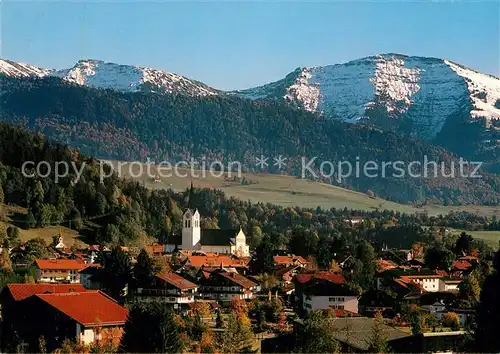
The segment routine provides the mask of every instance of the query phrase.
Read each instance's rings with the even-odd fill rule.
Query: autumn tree
[[[283,303],[281,299],[276,297],[272,297],[271,299],[268,299],[264,301],[264,302],[260,304],[260,308],[263,312],[264,311],[266,321],[273,322],[275,323],[279,321],[280,316],[283,312],[284,307]]]
[[[10,258],[8,249],[4,248],[1,253],[0,256],[0,269],[4,271],[11,272],[12,272],[12,263]]]
[[[460,301],[464,307],[472,307],[476,305],[479,300],[480,296],[480,285],[474,272],[471,274],[460,283],[459,288],[459,293]]]
[[[333,273],[341,274],[342,270],[338,263],[334,260],[331,260],[331,261],[328,268],[329,268],[329,271]]]
[[[216,347],[214,334],[212,330],[208,329],[202,334],[200,341],[200,351],[203,353],[214,353]]]
[[[411,247],[411,251],[412,257],[413,259],[420,258],[424,255],[423,250],[424,248],[422,243],[418,242],[414,243],[413,243]]]
[[[251,347],[253,343],[253,334],[250,327],[250,321],[245,313],[239,315],[233,312],[229,316],[228,321],[224,332],[219,340],[220,344],[220,349],[222,353],[238,353],[244,351],[248,351]]]
[[[448,327],[452,329],[452,330],[456,330],[460,329],[460,319],[458,315],[456,313],[452,312],[447,312],[449,313],[444,314],[442,318],[442,323],[444,327]]]

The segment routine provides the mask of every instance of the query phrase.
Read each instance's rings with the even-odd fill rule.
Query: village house
[[[344,219],[344,222],[351,225],[352,226],[363,223],[365,219],[363,217],[357,216],[351,216],[351,217]]]
[[[370,335],[373,330],[375,319],[358,316],[338,316],[333,320],[336,330],[331,333],[334,338],[340,343],[339,353],[354,353],[373,352],[370,347]],[[380,330],[384,333],[384,337],[391,349],[396,342],[412,336],[406,332],[400,330],[393,327],[382,324]],[[301,337],[299,334],[304,328],[304,322],[301,318],[294,321],[294,331],[296,338]],[[296,343],[300,345],[302,343]]]
[[[79,259],[35,259],[36,277],[37,282],[52,283],[80,283],[80,271],[89,266]]]
[[[195,254],[188,254],[184,266],[187,268],[192,267],[197,269],[204,268],[218,268],[222,267],[226,269],[235,270],[242,274],[246,274],[248,270],[249,258],[239,258],[233,255],[221,254]]]
[[[27,299],[26,307],[30,310],[27,324],[33,336],[28,342],[33,349],[41,335],[46,340],[47,350],[60,347],[64,338],[73,339],[80,343],[87,345],[94,343],[111,343],[115,346],[119,343],[127,316],[127,310],[105,294],[99,291],[86,291],[82,292],[54,293],[37,294]]]
[[[293,279],[298,273],[301,268],[303,268],[299,265],[297,264],[293,265],[294,264],[287,266],[281,266],[276,269],[274,273],[277,279],[281,281],[282,283],[286,285],[291,283]]]
[[[419,270],[397,268],[386,270],[380,273],[377,278],[377,289],[382,290],[386,289],[388,285],[394,281],[398,281],[402,283],[412,283],[418,285],[423,291],[432,292],[438,292],[443,287],[441,284],[442,275],[435,271],[423,269]]]
[[[164,253],[165,255],[165,249],[164,245],[156,243],[150,245],[148,245],[143,248],[152,256],[162,256]]]
[[[440,290],[438,291],[447,292],[458,292],[459,290],[459,286],[463,280],[464,279],[456,278],[442,278],[440,282]]]
[[[453,261],[449,274],[453,277],[458,278],[462,278],[467,277],[474,268],[475,264],[474,262],[467,259],[459,259],[454,261]]]
[[[215,229],[202,229],[200,217],[198,210],[187,209],[183,215],[182,231],[181,235],[172,237],[165,246],[165,253],[170,253],[176,250],[199,250],[210,253],[231,254],[241,257],[249,257],[250,253],[249,246],[246,242],[246,237],[242,229],[231,229],[227,230]]]
[[[302,268],[308,267],[309,263],[307,260],[300,256],[288,255],[282,256],[284,255],[274,255],[273,258],[274,264],[276,268],[281,267],[286,267],[294,265],[296,265]]]
[[[127,311],[106,295],[97,291],[87,291],[81,284],[21,284],[14,283],[6,285],[1,294],[2,316],[2,329],[7,337],[15,334],[21,339],[21,347],[28,352],[35,352],[39,350],[39,339],[42,335],[46,342],[46,348],[51,351],[61,346],[62,342],[65,338],[72,339],[85,344],[90,344],[96,342],[118,344],[127,315]]]
[[[203,272],[203,276],[199,279],[200,291],[200,296],[205,299],[211,299],[221,301],[230,301],[234,299],[250,299],[254,297],[254,293],[260,290],[260,288],[258,284],[243,276],[235,272],[230,272],[223,268],[209,272]]]
[[[341,275],[329,272],[319,272],[311,274],[299,274],[294,277],[296,305],[299,311],[303,313],[308,313],[314,310],[327,309],[334,309],[350,311],[354,313],[358,313],[358,294],[353,291],[348,285],[344,277]]]
[[[157,300],[168,303],[179,304],[194,302],[198,291],[198,286],[190,281],[175,273],[163,273],[155,275],[151,288],[138,288],[135,295],[139,301],[152,301]]]

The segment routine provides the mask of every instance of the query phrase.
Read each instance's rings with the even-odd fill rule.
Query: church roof
[[[181,245],[182,243],[182,235],[180,234],[174,234],[172,235],[168,235],[165,240],[165,244],[170,245]]]
[[[201,229],[201,239],[200,241],[201,245],[220,246],[225,246],[235,244],[235,239],[238,234],[240,230],[238,229],[228,229],[224,230],[218,229]]]

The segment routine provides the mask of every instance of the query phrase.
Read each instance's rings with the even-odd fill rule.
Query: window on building
[[[334,297],[330,297],[329,300],[329,302],[335,302],[336,300],[336,298]]]

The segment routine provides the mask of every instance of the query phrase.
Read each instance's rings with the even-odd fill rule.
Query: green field
[[[315,208],[319,206],[326,209],[333,207],[364,210],[368,211],[388,209],[407,213],[426,212],[430,215],[445,214],[452,210],[465,210],[483,215],[491,216],[495,214],[500,218],[500,207],[465,206],[455,207],[434,206],[420,208],[388,201],[380,198],[371,198],[365,194],[326,184],[305,179],[282,175],[250,173],[243,173],[242,177],[251,184],[243,184],[241,180],[235,182],[229,176],[215,177],[207,173],[205,177],[194,178],[174,176],[167,178],[161,178],[161,182],[155,182],[149,175],[158,175],[156,166],[150,165],[150,174],[146,173],[147,165],[136,165],[124,165],[120,167],[122,177],[138,180],[149,188],[158,189],[171,188],[175,191],[182,191],[189,187],[192,180],[195,187],[204,188],[212,188],[222,190],[226,195],[254,202],[271,203],[286,206],[295,206]],[[118,173],[118,161],[112,161],[114,168]],[[188,174],[190,170],[179,170],[183,174]],[[201,175],[201,171],[195,171],[197,175]],[[141,167],[144,173],[140,175]]]
[[[474,238],[481,239],[488,243],[495,248],[499,247],[500,235],[500,231],[475,231],[459,230],[455,229],[452,231],[458,234],[464,231],[469,234]]]

